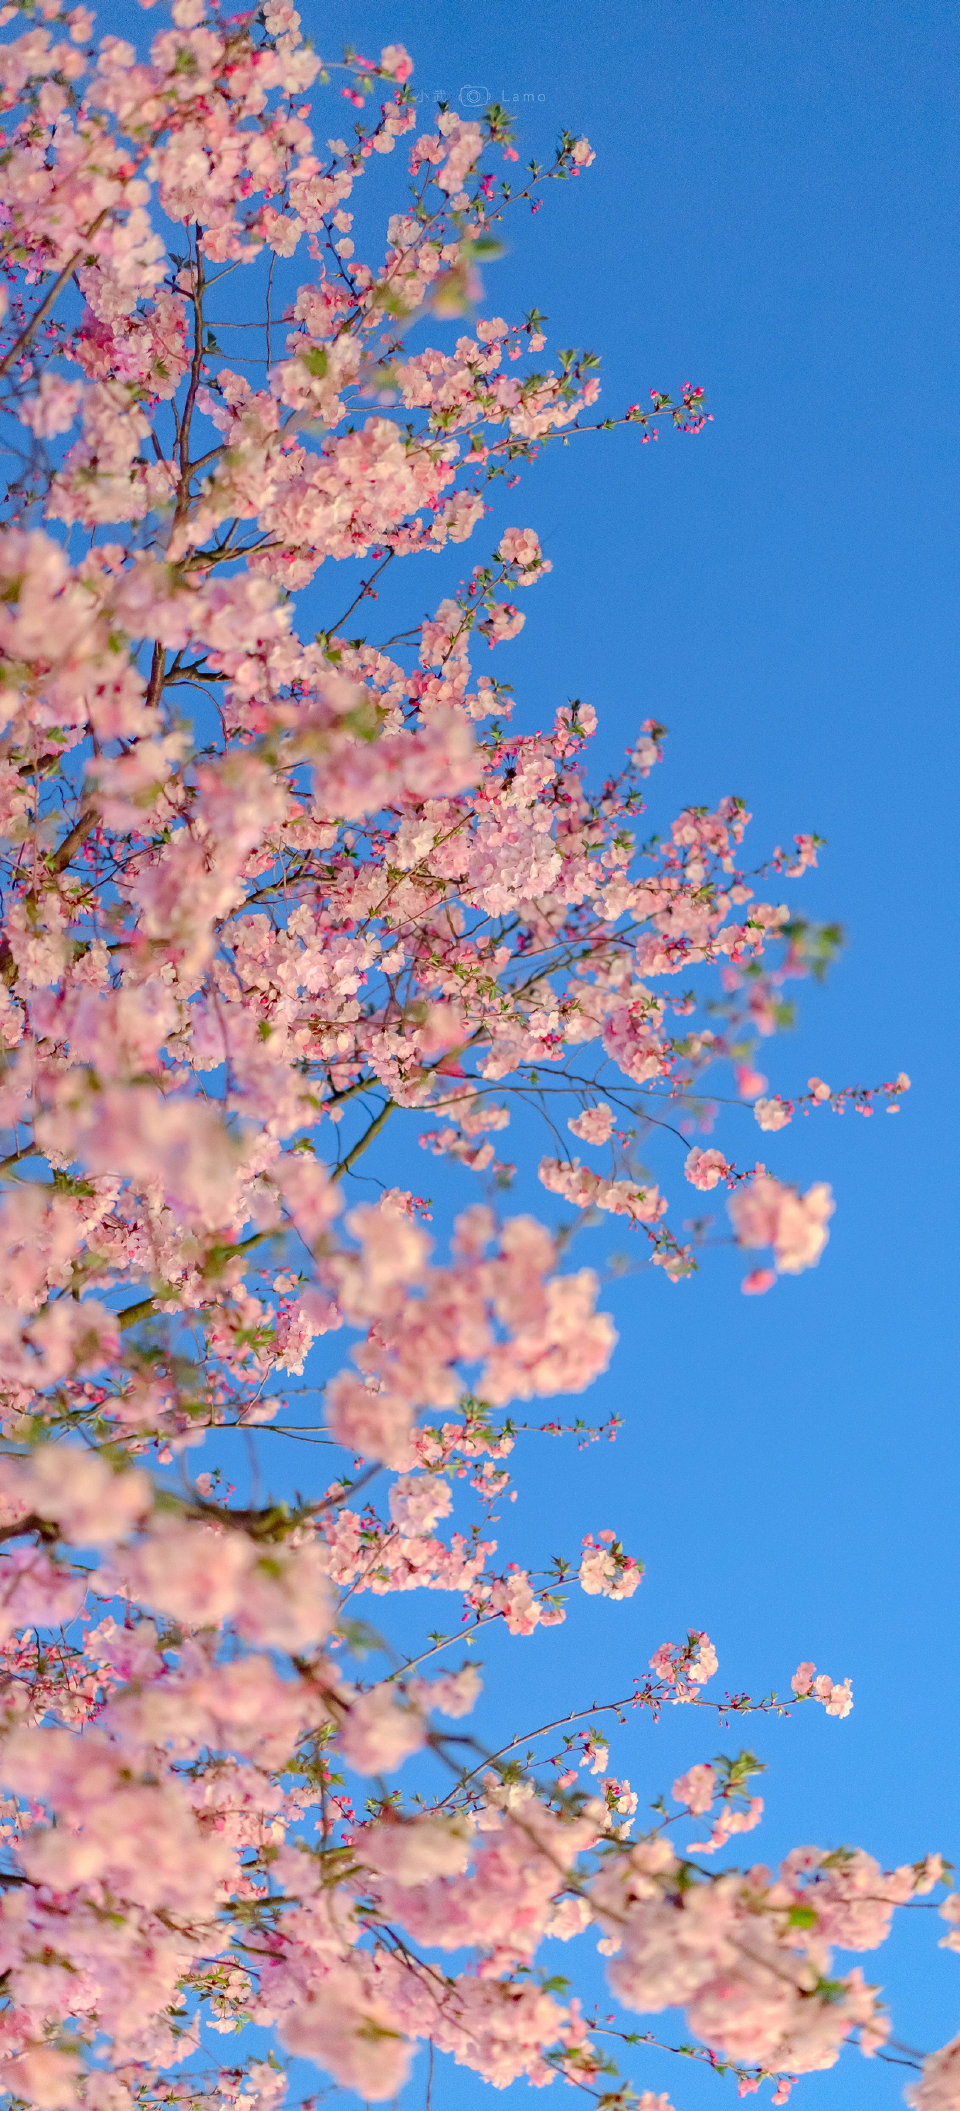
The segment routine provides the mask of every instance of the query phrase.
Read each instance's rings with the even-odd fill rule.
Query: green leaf
[[[383,1639],[370,1624],[361,1619],[348,1618],[340,1620],[337,1624],[337,1631],[353,1654],[362,1657],[381,1650],[383,1646]]]

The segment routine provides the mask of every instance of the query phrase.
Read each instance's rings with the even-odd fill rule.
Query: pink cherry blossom
[[[382,71],[403,83],[411,77],[413,70],[413,62],[403,46],[399,44],[392,44],[382,48],[380,61]]]
[[[739,1243],[746,1248],[773,1246],[776,1268],[782,1273],[797,1273],[816,1264],[828,1239],[827,1224],[834,1208],[831,1192],[826,1183],[817,1183],[803,1195],[762,1171],[731,1197],[728,1208]]]
[[[426,1732],[423,1718],[417,1710],[403,1705],[395,1687],[384,1685],[349,1699],[339,1730],[339,1746],[347,1763],[363,1773],[379,1773],[392,1770],[423,1744]]]
[[[754,1103],[754,1115],[761,1129],[767,1131],[775,1131],[788,1124],[792,1117],[791,1107],[777,1096],[771,1097],[758,1097]]]
[[[690,1841],[689,1853],[713,1854],[726,1845],[731,1836],[752,1830],[760,1823],[764,1809],[763,1798],[754,1797],[749,1799],[745,1808],[738,1808],[730,1802],[725,1802],[716,1817],[708,1838],[704,1840]]]
[[[245,1574],[242,1596],[235,1616],[237,1629],[248,1641],[296,1654],[324,1640],[334,1623],[337,1607],[325,1571],[325,1564],[319,1547],[310,1544],[277,1554],[263,1553]]]
[[[749,1272],[743,1279],[741,1283],[741,1290],[744,1295],[760,1295],[764,1294],[775,1285],[777,1278],[774,1271],[767,1269],[756,1269]]]
[[[381,1823],[365,1829],[354,1849],[364,1865],[404,1886],[420,1885],[437,1876],[461,1875],[468,1865],[471,1849],[471,1831],[455,1822],[445,1823],[427,1817],[407,1822]]]
[[[385,2004],[366,1994],[361,1978],[347,1968],[339,1967],[330,1972],[311,1992],[307,2001],[289,2011],[282,2024],[283,2041],[291,2052],[313,2060],[342,2087],[360,2094],[369,2102],[380,2102],[396,2096],[407,2078],[410,2058],[409,2048]]]
[[[672,1792],[674,1799],[686,1806],[692,1815],[700,1815],[709,1809],[714,1798],[716,1781],[715,1770],[709,1763],[698,1763],[673,1783]]]
[[[538,537],[533,530],[508,528],[501,533],[499,544],[499,554],[504,563],[517,569],[517,584],[528,584],[552,568],[550,561],[543,557]]]
[[[921,2079],[918,2083],[911,2083],[905,2092],[905,2100],[913,2111],[955,2111],[960,2101],[960,2036],[926,2058],[923,2064]]]
[[[727,1175],[730,1169],[722,1152],[715,1148],[705,1150],[695,1147],[687,1155],[684,1166],[685,1176],[695,1187],[703,1191],[711,1190]]]
[[[252,1561],[252,1550],[245,1536],[160,1515],[147,1536],[115,1558],[114,1572],[122,1589],[191,1627],[214,1626],[230,1616],[240,1607]]]
[[[60,1525],[68,1537],[80,1545],[105,1544],[127,1536],[152,1506],[152,1489],[147,1475],[138,1470],[117,1474],[95,1453],[52,1445],[43,1445],[21,1460],[0,1459],[0,1486],[6,1499],[13,1495],[25,1513],[33,1512]]]
[[[795,1848],[772,1873],[725,1859],[761,1816],[752,1755],[691,1764],[658,1799],[655,1735],[634,1790],[616,1752],[637,1714],[788,1714],[808,1699],[843,1720],[853,1688],[803,1663],[787,1696],[710,1691],[718,1654],[699,1625],[657,1648],[626,1691],[564,1688],[560,1628],[579,1588],[581,1617],[634,1620],[643,1565],[609,1527],[523,1543],[545,1440],[572,1441],[570,1462],[621,1427],[580,1401],[615,1351],[602,1260],[571,1251],[615,1216],[641,1299],[674,1284],[695,1326],[703,1218],[674,1224],[678,1172],[702,1194],[725,1184],[736,1243],[773,1259],[744,1278],[749,1295],[820,1260],[834,1203],[822,1179],[805,1191],[739,1161],[724,1064],[765,1131],[824,1105],[896,1111],[910,1082],[770,1089],[748,1054],[783,1023],[783,983],[809,969],[791,903],[768,899],[817,864],[819,836],[748,850],[742,799],[643,813],[666,730],[654,716],[624,728],[623,762],[591,760],[598,710],[559,695],[541,727],[483,651],[515,639],[526,618],[511,597],[552,569],[534,529],[498,524],[499,493],[566,435],[706,428],[700,383],[597,417],[594,355],[548,352],[545,317],[484,315],[477,263],[514,211],[593,163],[589,142],[562,131],[554,158],[502,183],[519,151],[502,110],[416,109],[405,47],[323,61],[293,0],[228,17],[196,0],[114,36],[86,11],[40,0],[22,23],[0,8],[2,403],[18,461],[0,536],[0,1358],[0,1826],[3,1842],[0,2086],[39,2111],[121,2111],[193,2100],[280,2111],[290,2057],[366,2103],[397,2099],[419,2044],[496,2088],[555,2081],[657,2111],[615,2010],[609,2027],[554,1978],[545,1942],[597,1939],[613,1999],[645,2019],[673,2006],[698,2058],[735,2067],[741,2094],[832,2066],[851,2039],[873,2053],[892,2026],[873,1986],[832,1952],[877,1948],[900,1911],[944,1882],[938,1854],[885,1871],[864,1849]],[[927,2058],[913,2094],[920,2111],[957,2105],[955,2046]],[[407,556],[441,571],[435,594],[393,614]],[[414,1143],[446,1162],[436,1196],[413,1186]],[[537,1167],[543,1220],[499,1203]],[[522,1648],[530,1666],[504,1716],[501,1653]],[[551,1706],[518,1707],[549,1659],[561,1680]],[[682,1448],[645,1477],[657,1491],[692,1474]],[[447,1218],[449,1181],[481,1178],[484,1196]],[[220,341],[242,314],[249,332],[232,364]],[[567,1137],[605,1154],[600,1171],[567,1154]],[[354,191],[375,166],[382,184],[359,212]],[[959,1946],[957,1909],[946,1901],[942,1945]],[[670,1843],[709,1809],[705,1841]],[[335,567],[362,563],[340,599]]]
[[[585,1539],[579,1570],[580,1587],[589,1595],[602,1595],[617,1599],[631,1597],[643,1578],[643,1566],[633,1557],[625,1555],[611,1533],[599,1534],[599,1543],[594,1545],[592,1537]]]
[[[0,2086],[36,2105],[39,2111],[66,2111],[75,2103],[79,2068],[76,2060],[53,2045],[35,2044],[11,2059],[0,2062]]]
[[[578,1116],[569,1118],[567,1125],[569,1130],[581,1140],[596,1145],[602,1145],[608,1141],[615,1119],[612,1109],[603,1101],[594,1106],[583,1110]]]
[[[826,1674],[817,1674],[815,1664],[805,1661],[798,1668],[791,1681],[792,1689],[798,1698],[812,1697],[822,1704],[828,1714],[846,1718],[853,1706],[851,1681],[849,1677],[840,1682],[835,1682]]]

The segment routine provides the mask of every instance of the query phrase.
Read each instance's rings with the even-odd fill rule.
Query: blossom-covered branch
[[[294,2054],[370,2103],[395,2097],[422,2042],[499,2085],[560,2075],[605,2105],[668,2106],[611,2073],[606,2034],[539,1966],[545,1941],[598,1938],[616,1999],[641,2014],[684,2008],[701,2056],[749,2086],[830,2066],[851,2038],[873,2054],[889,2028],[876,1991],[832,1955],[877,1947],[894,1913],[950,1875],[936,1856],[884,1873],[865,1852],[798,1849],[778,1871],[715,1869],[711,1857],[761,1820],[753,1756],[696,1758],[638,1831],[639,1793],[609,1768],[608,1738],[686,1704],[692,1721],[852,1704],[851,1685],[801,1664],[788,1697],[703,1694],[718,1665],[704,1630],[647,1652],[630,1693],[514,1733],[460,1730],[482,1692],[477,1638],[561,1626],[570,1592],[632,1600],[643,1564],[607,1526],[539,1571],[510,1560],[494,1536],[527,1435],[616,1436],[546,1402],[587,1390],[615,1347],[595,1269],[570,1265],[575,1236],[610,1213],[626,1220],[643,1263],[679,1284],[712,1244],[709,1221],[670,1223],[687,1190],[728,1193],[727,1241],[767,1257],[748,1292],[818,1263],[833,1199],[754,1161],[750,1138],[821,1106],[897,1107],[908,1083],[769,1094],[757,1046],[788,1020],[787,982],[823,970],[839,940],[779,898],[818,858],[812,833],[748,865],[742,800],[686,808],[647,837],[644,802],[666,729],[649,719],[605,782],[590,774],[593,705],[567,699],[545,732],[515,730],[510,685],[470,662],[514,638],[551,563],[530,527],[484,531],[490,499],[549,443],[617,427],[702,433],[709,418],[699,384],[596,419],[597,359],[572,350],[541,366],[547,318],[488,315],[479,272],[504,218],[590,166],[589,142],[570,133],[517,183],[507,113],[419,121],[404,48],[325,66],[286,0],[229,19],[203,0],[177,0],[145,50],[43,0],[0,46],[3,516],[0,538],[0,1650],[0,2086],[16,2106],[113,2111],[210,2101],[272,2111]],[[473,540],[477,562],[395,635],[373,636],[384,575]],[[448,1226],[390,1172],[403,1135],[480,1183]],[[355,193],[399,147],[408,165],[374,261],[356,256]],[[538,1171],[546,1221],[508,1207],[510,1123]],[[960,2104],[955,2045],[929,2058],[911,2100],[923,2111]],[[302,1461],[324,1447],[318,1482],[265,1489],[263,1432]],[[349,139],[316,137],[307,95],[331,89],[352,114]],[[246,1501],[231,1482],[241,1442],[252,1474]],[[416,1621],[446,1593],[440,1628]]]

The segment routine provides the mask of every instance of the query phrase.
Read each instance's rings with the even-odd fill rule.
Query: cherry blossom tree
[[[668,2104],[618,2073],[635,2017],[683,2008],[696,2056],[785,2101],[795,2077],[832,2065],[847,2045],[886,2058],[892,2025],[879,1993],[845,1957],[882,1944],[893,1916],[946,1880],[939,1856],[884,1872],[866,1852],[800,1848],[776,1872],[715,1862],[762,1814],[751,1756],[697,1759],[641,1822],[637,1792],[610,1770],[609,1736],[628,1718],[682,1705],[712,1716],[852,1706],[850,1684],[802,1663],[782,1695],[710,1701],[718,1659],[704,1631],[657,1647],[629,1690],[493,1752],[470,1733],[477,1633],[561,1624],[568,1589],[625,1601],[640,1585],[642,1563],[599,1523],[546,1574],[501,1561],[488,1525],[534,1432],[582,1444],[598,1434],[564,1405],[606,1368],[615,1340],[593,1270],[572,1264],[577,1230],[620,1216],[657,1295],[696,1271],[706,1219],[683,1231],[684,1185],[725,1203],[750,1294],[819,1262],[834,1205],[825,1182],[803,1193],[701,1137],[732,1095],[766,1133],[823,1108],[896,1109],[908,1083],[769,1094],[755,1051],[785,1018],[785,984],[825,964],[837,940],[779,899],[818,857],[812,834],[748,865],[742,802],[688,808],[647,842],[639,825],[665,729],[637,726],[619,774],[591,787],[592,706],[566,701],[543,733],[512,731],[510,685],[470,663],[516,635],[549,559],[521,525],[483,542],[488,493],[548,446],[615,424],[698,433],[707,417],[699,387],[597,420],[595,360],[568,351],[543,369],[544,318],[486,316],[478,271],[502,221],[593,161],[588,141],[563,133],[552,165],[520,171],[504,111],[418,123],[404,48],[324,66],[286,0],[235,17],[179,0],[146,53],[44,0],[0,48],[6,491],[0,552],[2,1272],[0,2086],[17,2106],[98,2111],[213,2102],[264,2111],[314,2084],[385,2102],[445,2053],[496,2085],[561,2077],[605,2106]],[[400,559],[474,541],[480,559],[430,614],[387,641],[376,636],[377,581]],[[448,1234],[389,1170],[403,1128],[468,1187]],[[599,1945],[620,2021],[610,2026],[546,1978],[542,1944]],[[354,193],[398,147],[410,170],[373,265],[354,255]],[[264,1438],[294,1452],[285,1495],[236,1494],[229,1461]],[[960,2106],[960,2040],[916,2064],[907,2099],[920,2111]],[[509,1123],[538,1156],[544,1220],[510,1208]],[[342,615],[328,595],[338,559],[362,561]],[[351,139],[314,137],[309,93]],[[960,1948],[960,1911],[947,1891],[945,1945]]]

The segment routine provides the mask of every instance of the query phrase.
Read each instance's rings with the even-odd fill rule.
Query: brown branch
[[[189,459],[189,443],[192,418],[200,383],[203,361],[203,295],[205,287],[202,250],[200,242],[201,228],[197,226],[195,244],[196,262],[192,298],[194,322],[194,339],[189,384],[181,418],[177,450],[180,472],[178,492],[170,533],[174,536],[189,509],[190,484],[194,468]]]
[[[99,814],[96,808],[88,808],[83,811],[74,825],[48,860],[49,871],[57,876],[65,870],[75,852],[89,836],[98,824]]]
[[[340,1164],[333,1169],[330,1176],[332,1181],[337,1181],[350,1171],[358,1158],[376,1138],[396,1105],[392,1099],[388,1099],[383,1107],[360,1138]]]
[[[4,376],[16,361],[29,347],[40,325],[50,311],[86,252],[86,244],[99,229],[113,208],[106,206],[91,224],[86,234],[85,244],[71,256],[60,272],[23,331],[0,362],[0,379]]]
[[[121,1330],[125,1330],[152,1314],[166,1301],[160,1292],[150,1295],[125,1308],[114,1315]],[[233,1247],[224,1250],[221,1257],[224,1262],[247,1253],[275,1234],[272,1229],[255,1233]],[[199,1308],[192,1316],[202,1319],[206,1308]],[[171,1290],[170,1297],[174,1297],[176,1293]]]
[[[54,1543],[60,1537],[59,1526],[35,1513],[30,1513],[22,1518],[3,1525],[0,1529],[0,1543],[36,1531],[45,1543]]]

